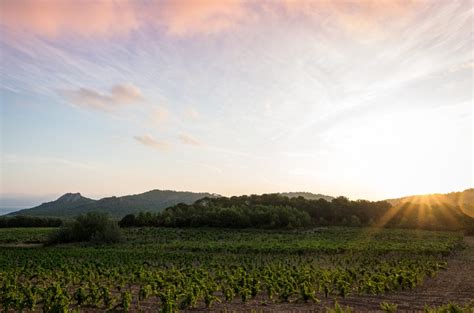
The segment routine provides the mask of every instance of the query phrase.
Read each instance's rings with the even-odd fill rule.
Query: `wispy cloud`
[[[473,69],[474,67],[474,61],[470,61],[465,63],[460,67],[467,69]]]
[[[185,117],[190,119],[195,120],[199,119],[200,115],[198,111],[194,108],[187,108],[184,114]]]
[[[134,139],[138,142],[148,147],[163,151],[169,149],[169,144],[163,141],[159,141],[154,139],[151,135],[147,134],[146,135],[140,136],[134,136]]]
[[[92,164],[80,161],[68,159],[52,157],[44,156],[35,156],[23,155],[11,154],[7,154],[3,156],[2,161],[7,164],[21,164],[23,165],[28,164],[43,165],[60,166],[64,166],[78,168],[87,170],[91,169],[95,169],[100,166],[97,164]]]
[[[182,161],[178,161],[179,163],[188,164],[195,166],[197,166],[216,172],[222,174],[223,172],[223,170],[219,167],[205,163],[199,162]]]
[[[171,115],[169,111],[165,108],[160,106],[161,107],[154,107],[150,115],[151,117],[151,124],[154,126],[162,126],[162,124],[169,120],[169,119]]]
[[[181,143],[189,145],[199,146],[202,144],[199,141],[190,136],[184,134],[180,134],[182,135],[179,135],[179,139]]]
[[[70,102],[77,106],[106,111],[112,111],[121,105],[134,103],[144,99],[143,98],[140,89],[132,84],[120,84],[112,86],[109,93],[102,93],[96,90],[87,88],[82,88],[75,90],[65,91],[61,91],[61,94]]]
[[[418,0],[346,0],[342,1],[324,0],[282,0],[275,3],[280,4],[275,7],[291,16],[297,16],[304,19],[313,25],[315,22],[329,26],[335,30],[342,31],[342,36],[346,35],[355,36],[360,39],[370,39],[385,35],[384,33],[390,32],[393,28],[404,24],[416,15],[416,13],[426,5],[430,1]]]

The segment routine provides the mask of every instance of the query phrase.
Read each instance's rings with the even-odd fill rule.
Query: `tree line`
[[[394,207],[387,201],[350,200],[345,197],[338,197],[330,201],[323,199],[306,199],[302,197],[294,197],[290,198],[279,194],[258,195],[211,198],[203,198],[190,205],[181,203],[157,213],[144,212],[126,215],[118,224],[122,227],[149,226],[163,227],[215,227],[238,228],[292,228],[312,226],[370,226],[414,228],[437,230],[463,230],[473,229],[474,219],[466,215],[457,207],[448,205],[430,206],[419,204],[406,203]]]
[[[58,218],[37,217],[25,216],[14,216],[10,217],[0,217],[0,228],[28,227],[58,227],[62,225],[62,220]]]
[[[192,227],[197,226],[240,228],[292,228],[316,225],[326,226],[330,225],[353,226],[362,226],[371,224],[381,215],[388,210],[391,206],[388,202],[382,201],[375,202],[362,200],[351,201],[344,197],[340,197],[329,201],[324,199],[310,200],[300,197],[291,198],[277,194],[211,198],[203,198],[190,205],[181,203],[158,213],[143,212],[136,215],[130,214],[124,217],[119,223],[120,227],[144,226]]]

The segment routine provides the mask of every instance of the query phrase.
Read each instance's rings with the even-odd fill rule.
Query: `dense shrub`
[[[117,224],[108,218],[107,214],[95,212],[92,212],[76,217],[74,221],[67,223],[51,235],[49,242],[50,244],[58,243],[81,242],[104,243],[112,243],[119,242],[121,238],[120,230]]]
[[[0,228],[26,227],[58,227],[62,225],[62,220],[57,218],[36,217],[24,216],[16,216],[8,217],[0,217]]]

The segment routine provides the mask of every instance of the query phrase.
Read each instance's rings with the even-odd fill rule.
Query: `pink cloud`
[[[0,23],[8,29],[26,32],[49,37],[54,37],[70,33],[86,36],[94,35],[98,36],[112,34],[123,34],[139,27],[139,22],[132,6],[132,2],[126,1],[100,0],[102,1],[66,0],[3,0],[0,5],[2,12],[2,18]]]
[[[185,0],[153,1],[149,2],[125,0],[118,1],[110,0],[91,1],[79,0],[75,1],[71,0],[5,0],[1,2],[2,17],[0,24],[7,28],[16,32],[24,32],[49,37],[57,37],[63,35],[75,34],[87,36],[121,35],[140,28],[147,24],[158,26],[165,30],[169,35],[184,36],[196,34],[214,34],[234,27],[246,17],[248,11],[240,0]]]
[[[244,21],[250,14],[249,6],[245,6],[243,1],[239,0],[171,0],[159,8],[159,15],[163,18],[164,26],[169,34],[173,35],[182,36],[197,34],[213,34],[232,29],[236,27]]]
[[[142,99],[142,94],[139,88],[134,85],[130,83],[125,83],[127,84],[120,84],[114,85],[111,89],[111,98],[112,98],[114,102],[121,103],[128,103],[138,101]]]
[[[1,25],[15,32],[29,33],[49,37],[54,37],[70,34],[76,34],[84,36],[99,36],[122,35],[149,25],[154,26],[172,36],[210,35],[228,31],[232,31],[255,22],[261,23],[270,18],[296,18],[307,18],[313,23],[330,20],[332,26],[347,32],[372,33],[378,28],[384,28],[387,24],[396,23],[413,14],[415,8],[425,2],[421,0],[278,0],[266,2],[256,2],[240,0],[166,0],[158,1],[104,0],[98,1],[74,0],[2,0],[0,4],[2,12]]]

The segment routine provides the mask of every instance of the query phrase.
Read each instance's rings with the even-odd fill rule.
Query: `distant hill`
[[[8,214],[12,212],[18,211],[20,209],[16,208],[2,208],[4,207],[0,208],[0,216]]]
[[[70,218],[87,212],[96,211],[107,213],[114,218],[122,218],[125,214],[136,213],[141,211],[154,212],[158,212],[168,207],[181,203],[191,204],[200,199],[206,197],[217,197],[218,195],[207,193],[200,193],[164,190],[153,190],[141,194],[118,197],[109,197],[98,200],[95,200],[84,197],[79,193],[67,193],[54,201],[45,203],[33,208],[18,211],[8,214],[12,215],[37,216]]]
[[[278,193],[282,196],[285,196],[289,198],[293,198],[300,197],[300,196],[308,200],[314,200],[323,199],[327,201],[331,201],[335,198],[333,197],[321,194],[316,194],[309,192],[285,192],[283,193]]]
[[[88,205],[94,203],[96,200],[84,197],[79,193],[66,193],[55,201],[47,202],[40,205],[31,209],[25,209],[10,213],[9,215],[39,216],[46,216],[50,217],[61,216],[66,216],[66,213],[79,207]]]
[[[445,194],[437,194],[417,195],[409,196],[395,199],[391,199],[385,200],[394,206],[398,206],[402,205],[406,203],[421,204],[432,206],[447,205],[459,207],[462,212],[467,215],[474,217],[474,189],[470,188],[472,189],[467,189],[461,192],[453,192]]]

